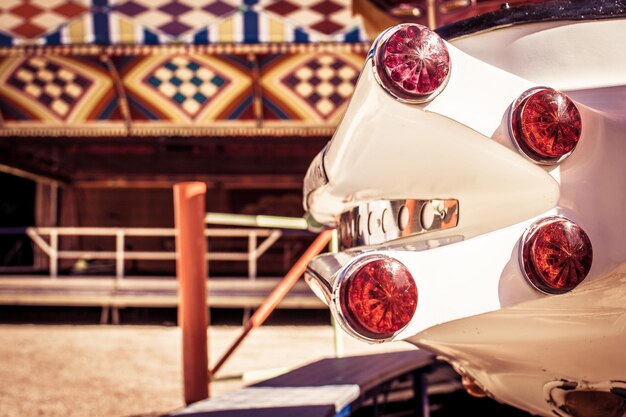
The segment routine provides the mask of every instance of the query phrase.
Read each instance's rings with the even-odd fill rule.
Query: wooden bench
[[[108,321],[108,309],[113,309],[114,313],[113,320],[116,321],[116,309],[128,307],[178,307],[178,284],[175,278],[126,278],[119,280],[108,277],[60,277],[55,279],[33,276],[14,276],[12,277],[0,277],[0,305],[65,306],[96,306],[105,308],[107,316],[103,313],[104,322]],[[219,308],[257,308],[279,282],[280,278],[261,278],[251,281],[246,278],[225,278],[211,277],[208,281],[208,306]],[[326,307],[310,290],[304,282],[299,281],[280,304],[278,308],[296,308],[317,309]]]
[[[171,415],[170,417],[339,417],[349,416],[358,409],[369,399],[375,400],[391,382],[403,378],[412,378],[415,415],[425,417],[429,415],[428,398],[426,392],[425,373],[431,369],[435,362],[434,354],[423,350],[406,351],[354,357],[325,359],[315,362],[282,375],[218,397],[197,402]]]

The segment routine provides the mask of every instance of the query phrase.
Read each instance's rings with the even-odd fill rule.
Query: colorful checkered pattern
[[[0,111],[3,117],[0,135],[28,136],[37,135],[81,136],[94,134],[142,136],[149,135],[267,135],[275,129],[297,135],[324,135],[337,125],[353,91],[359,69],[363,64],[365,52],[300,51],[288,53],[257,54],[253,61],[248,53],[215,55],[201,52],[187,52],[183,49],[175,52],[112,56],[104,63],[100,56],[70,56],[49,54],[0,57]]]
[[[323,54],[315,57],[305,63],[285,77],[281,81],[314,109],[326,120],[351,97],[354,90],[354,86],[358,77],[358,70],[342,60],[337,55]]]
[[[190,44],[295,42],[300,43],[331,42],[358,42],[368,40],[360,17],[351,13],[352,0],[116,0],[0,0],[0,46],[25,45],[95,44],[104,45],[129,44],[167,44],[172,42]]]
[[[93,83],[87,76],[78,73],[70,69],[41,57],[33,57],[25,60],[7,79],[7,84],[35,100],[62,119],[68,116]]]
[[[190,32],[194,32],[234,13],[238,10],[238,2],[219,0],[129,0],[122,2],[114,7],[114,11],[134,20],[152,31],[174,37],[178,37]]]
[[[184,56],[177,56],[163,62],[144,79],[144,83],[181,108],[185,113],[191,117],[195,116],[204,108],[219,94],[220,90],[228,85],[231,81],[224,75],[219,73],[215,69]]]
[[[350,2],[345,0],[266,0],[261,2],[260,7],[269,12],[289,21],[299,27],[326,35],[331,35],[343,32],[351,28],[349,24],[352,19],[350,8]]]
[[[89,7],[84,5],[82,1],[73,0],[0,0],[0,28],[4,31],[12,35],[20,38],[31,39],[44,35],[55,29],[69,20],[81,16],[89,11]]]

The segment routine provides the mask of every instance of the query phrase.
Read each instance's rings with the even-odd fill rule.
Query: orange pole
[[[332,230],[326,230],[319,234],[314,241],[305,252],[287,273],[281,281],[256,311],[244,326],[241,334],[223,355],[210,373],[213,377],[241,344],[251,331],[261,326],[266,320],[276,307],[284,298],[305,271],[308,264],[312,259],[325,249],[331,238],[332,234]]]
[[[182,328],[182,339],[184,398],[187,405],[209,397],[208,354],[207,329],[208,325],[207,288],[207,265],[205,260],[206,248],[206,239],[204,235],[205,226],[204,222],[206,185],[200,182],[178,183],[174,187],[174,205],[176,233],[176,246],[177,274],[179,285],[179,297],[178,320],[179,324]]]

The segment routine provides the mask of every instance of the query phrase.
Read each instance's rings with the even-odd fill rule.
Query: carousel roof
[[[350,0],[79,0],[3,0],[0,4],[0,62],[0,136],[318,136],[331,134],[350,98],[368,47],[360,19],[352,14]]]
[[[3,0],[0,4],[0,46],[89,44],[102,45],[138,44],[147,45],[178,43],[201,45],[218,43],[317,42],[356,42],[368,40],[360,20],[351,13],[351,0]]]

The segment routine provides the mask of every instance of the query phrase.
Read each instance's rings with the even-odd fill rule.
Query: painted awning
[[[368,40],[362,26],[361,19],[352,14],[351,0],[1,0],[0,5],[0,46],[92,44],[103,45],[136,44],[149,45],[175,43],[195,44],[293,42],[299,43],[316,42],[359,42]]]
[[[0,51],[0,136],[251,136],[311,136],[330,135],[347,105],[369,46],[359,18],[351,13],[351,0],[1,0],[0,6]]]
[[[265,47],[240,51],[236,48],[206,48],[169,46],[136,50],[132,48],[110,50],[98,48],[76,55],[45,51],[41,54],[24,54],[0,56],[0,136],[219,136],[310,136],[331,135],[352,94],[367,48],[364,44],[311,45],[294,48],[284,45],[274,48]]]

